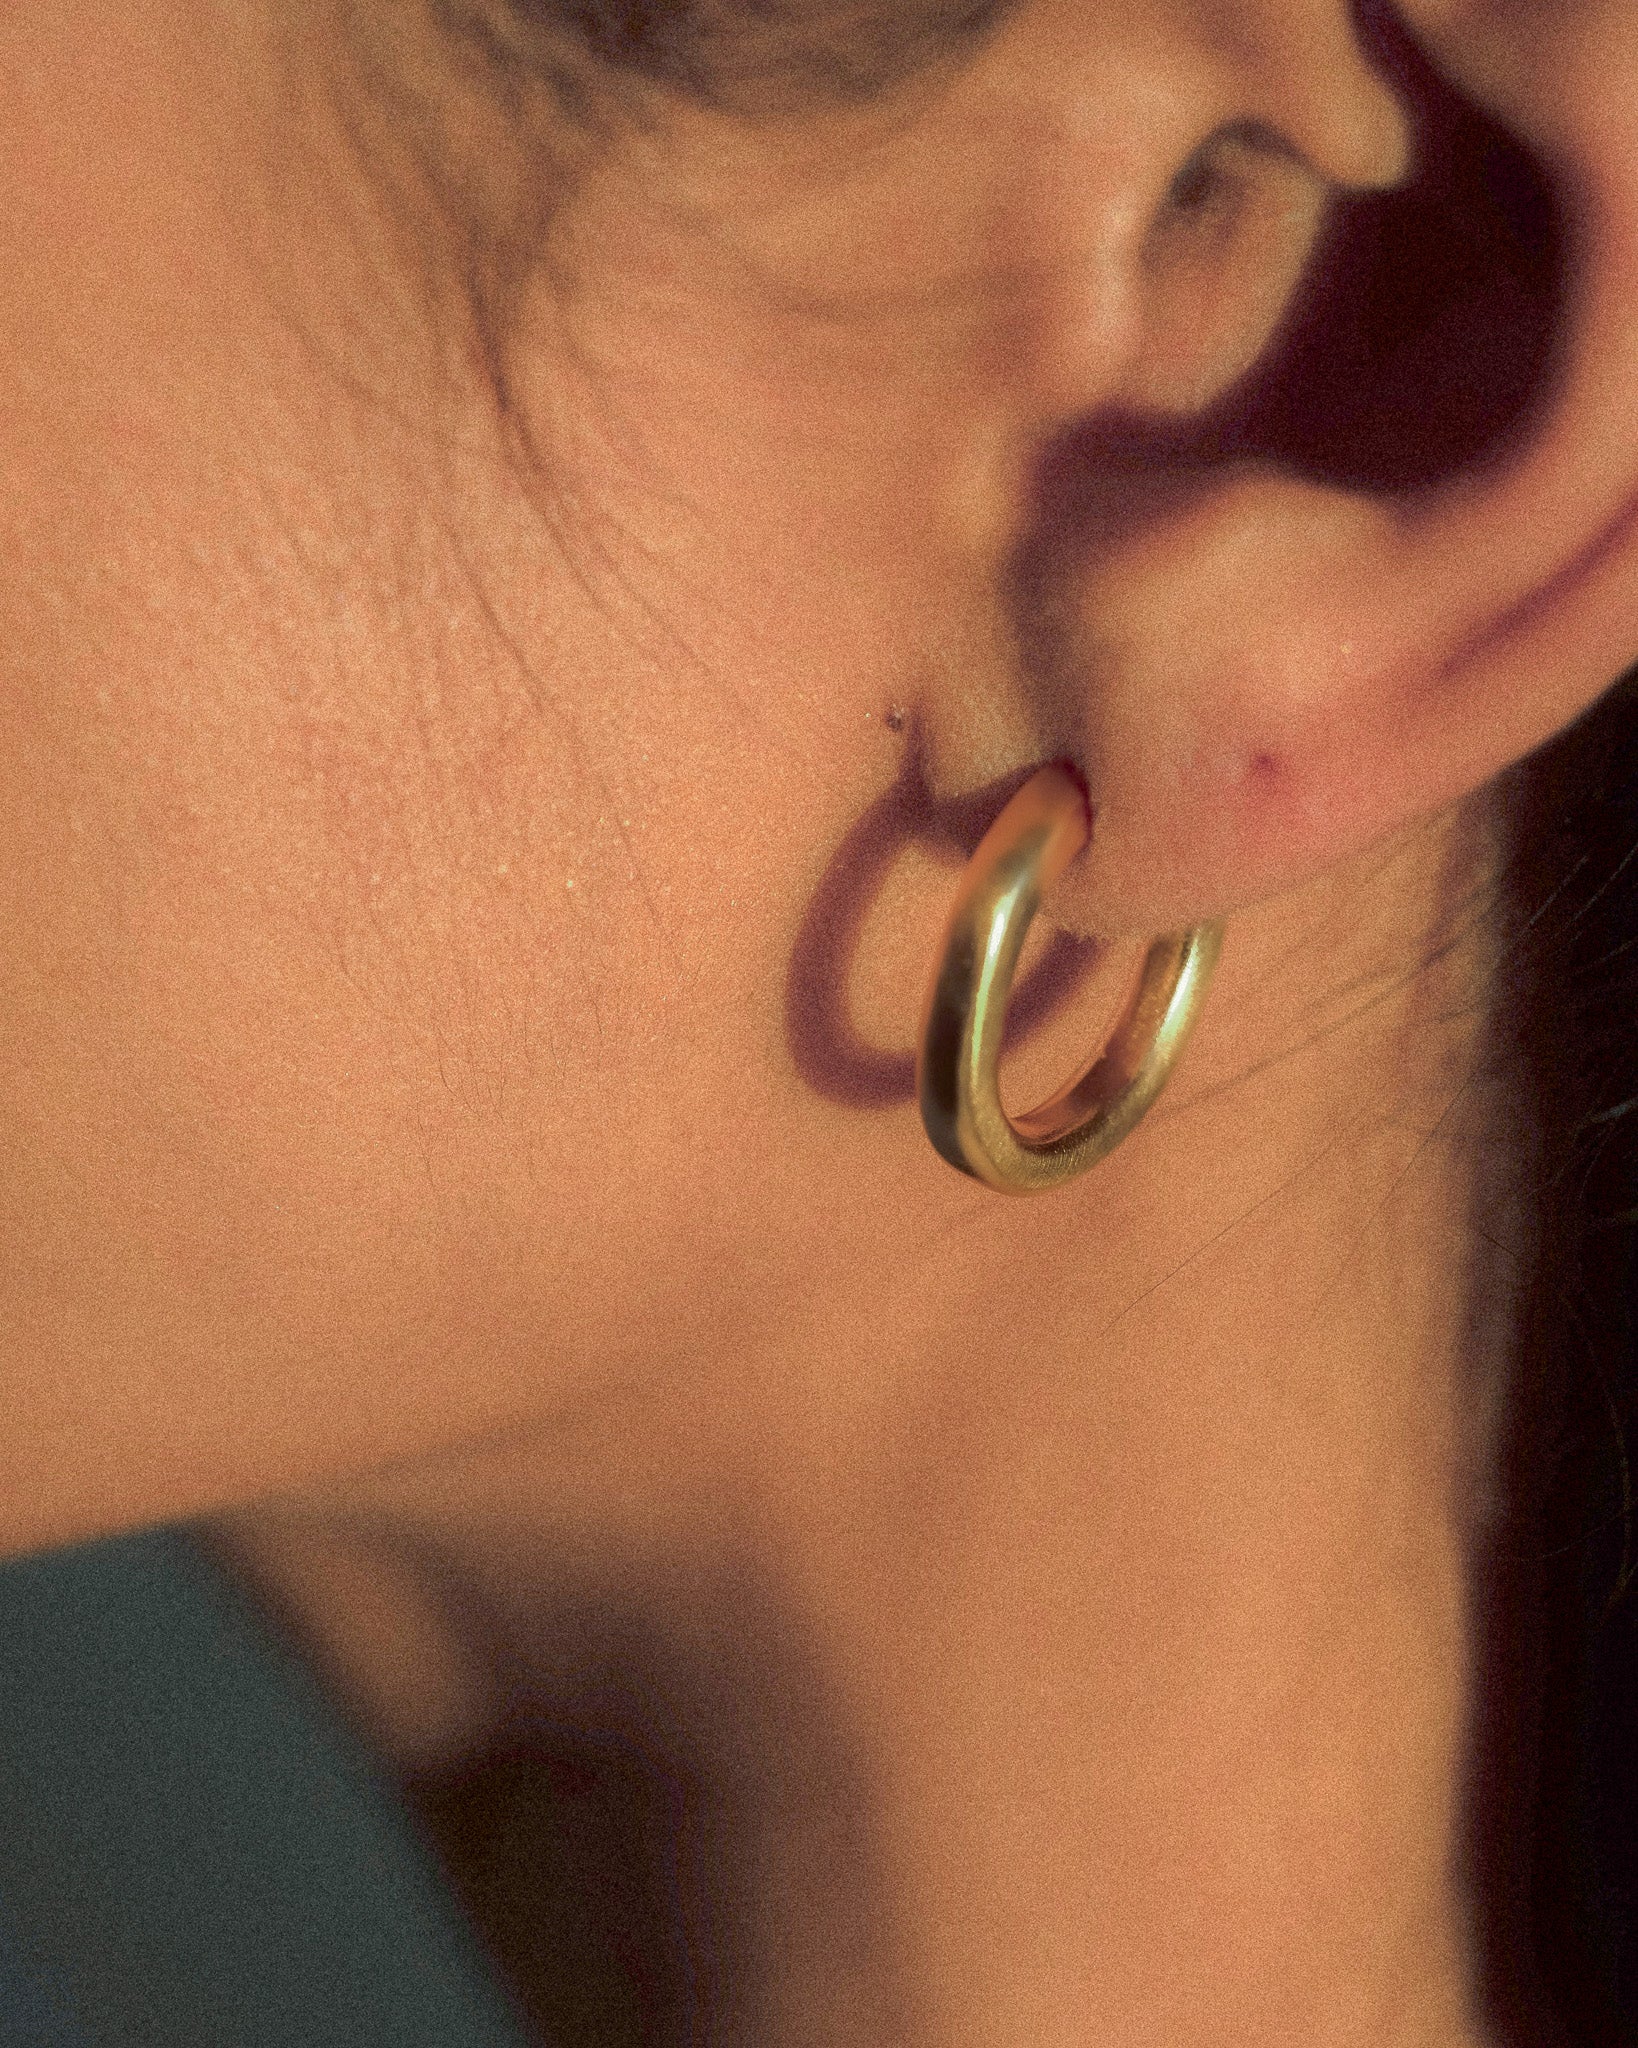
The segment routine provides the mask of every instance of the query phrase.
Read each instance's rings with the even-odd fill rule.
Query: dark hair
[[[1502,813],[1507,836],[1503,944],[1493,1028],[1522,1115],[1515,1141],[1527,1157],[1527,1237],[1510,1250],[1521,1267],[1506,1424],[1495,1454],[1500,1511],[1474,1569],[1474,1714],[1469,1809],[1478,1948],[1501,2041],[1536,2042],[1543,2007],[1559,2016],[1578,2048],[1616,2048],[1638,2038],[1638,1547],[1628,1449],[1638,1401],[1638,1234],[1638,673],[1504,783]]]

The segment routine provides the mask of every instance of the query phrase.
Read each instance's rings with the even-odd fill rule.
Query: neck
[[[873,1227],[902,1233],[890,1280],[825,1329],[782,1317],[758,1360],[681,1366],[519,1443],[240,1520],[231,1537],[405,1773],[531,1999],[623,1997],[617,1954],[653,1945],[644,1981],[661,2004],[710,1997],[726,2038],[844,2048],[913,2040],[944,2048],[1470,2044],[1462,1902],[1453,1869],[1468,1701],[1465,1503],[1487,1464],[1474,1359],[1469,1207],[1483,1139],[1484,836],[1469,824],[1431,827],[1316,888],[1235,919],[1208,1013],[1184,1070],[1141,1131],[1067,1200],[961,1202],[977,1223],[935,1231],[885,1207]],[[454,1621],[432,1596],[429,1556],[467,1588]]]

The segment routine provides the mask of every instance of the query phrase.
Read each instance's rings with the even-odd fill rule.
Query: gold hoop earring
[[[927,999],[917,1065],[917,1087],[925,1129],[935,1148],[952,1165],[1004,1193],[1040,1192],[1063,1183],[1106,1157],[1135,1128],[1163,1088],[1198,1015],[1222,942],[1222,924],[1208,923],[1150,944],[1136,991],[1102,1052],[1080,1076],[1028,1114],[1009,1118],[999,1098],[998,1070],[1007,1003],[1023,943],[1043,895],[1088,840],[1088,821],[1083,791],[1064,766],[1042,768],[1015,795],[992,824],[968,865],[954,903]]]

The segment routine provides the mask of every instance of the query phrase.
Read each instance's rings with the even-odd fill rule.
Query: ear
[[[1133,372],[1114,403],[1060,423],[1038,443],[1031,493],[1002,573],[1019,636],[1016,709],[1036,758],[1059,751],[1082,762],[1096,813],[1094,840],[1053,905],[1070,926],[1105,932],[1174,930],[1272,893],[1461,798],[1577,716],[1638,653],[1638,10],[1600,0],[1421,0],[1407,26],[1381,17],[1369,29],[1371,63],[1393,82],[1416,127],[1416,170],[1397,192],[1342,202],[1283,335],[1263,368],[1216,404],[1192,410],[1176,369],[1178,327],[1132,349]],[[962,745],[935,735],[934,759],[947,777]],[[1205,312],[1252,288],[1225,276]]]

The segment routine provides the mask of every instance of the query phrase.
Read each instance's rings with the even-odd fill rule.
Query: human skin
[[[1482,1073],[1490,777],[1589,703],[1638,648],[1637,447],[1624,394],[1638,350],[1633,29],[1612,5],[1414,9],[1439,63],[1553,168],[1578,229],[1559,383],[1522,445],[1414,511],[1259,471],[1204,483],[1157,524],[1120,496],[1097,544],[1048,553],[1052,661],[1023,659],[1009,568],[1030,531],[1030,465],[1050,438],[1103,408],[1198,409],[1262,349],[1336,186],[1392,182],[1410,151],[1393,98],[1321,0],[1227,10],[1030,0],[961,64],[883,106],[757,122],[663,103],[571,168],[506,333],[507,421],[431,284],[448,253],[345,130],[361,54],[324,9],[277,37],[257,7],[86,3],[3,25],[3,713],[4,1544],[14,1551],[181,1515],[227,1514],[388,1751],[407,1769],[479,1740],[494,1699],[478,1657],[356,1530],[416,1529],[529,1633],[558,1579],[586,1579],[687,1639],[746,1583],[800,1641],[861,1780],[893,1936],[838,1930],[834,1784],[759,1754],[771,2039],[1469,2044],[1468,1965],[1452,1852],[1467,1673],[1464,1547],[1486,1433],[1469,1338],[1470,1193],[1493,1119]],[[930,1152],[904,1091],[860,1099],[804,1045],[792,973],[839,855],[916,751],[933,810],[1063,754],[1085,770],[1098,829],[1048,913],[1066,930],[1124,936],[1232,912],[1208,1017],[1164,1105],[1096,1176],[1036,1203],[965,1184]],[[909,1048],[960,836],[909,833],[856,930],[822,959],[866,1048]],[[1088,1051],[1103,984],[1082,986],[1019,1058],[1022,1094]],[[1284,143],[1227,160],[1203,210],[1167,196],[1208,137],[1251,121]]]

